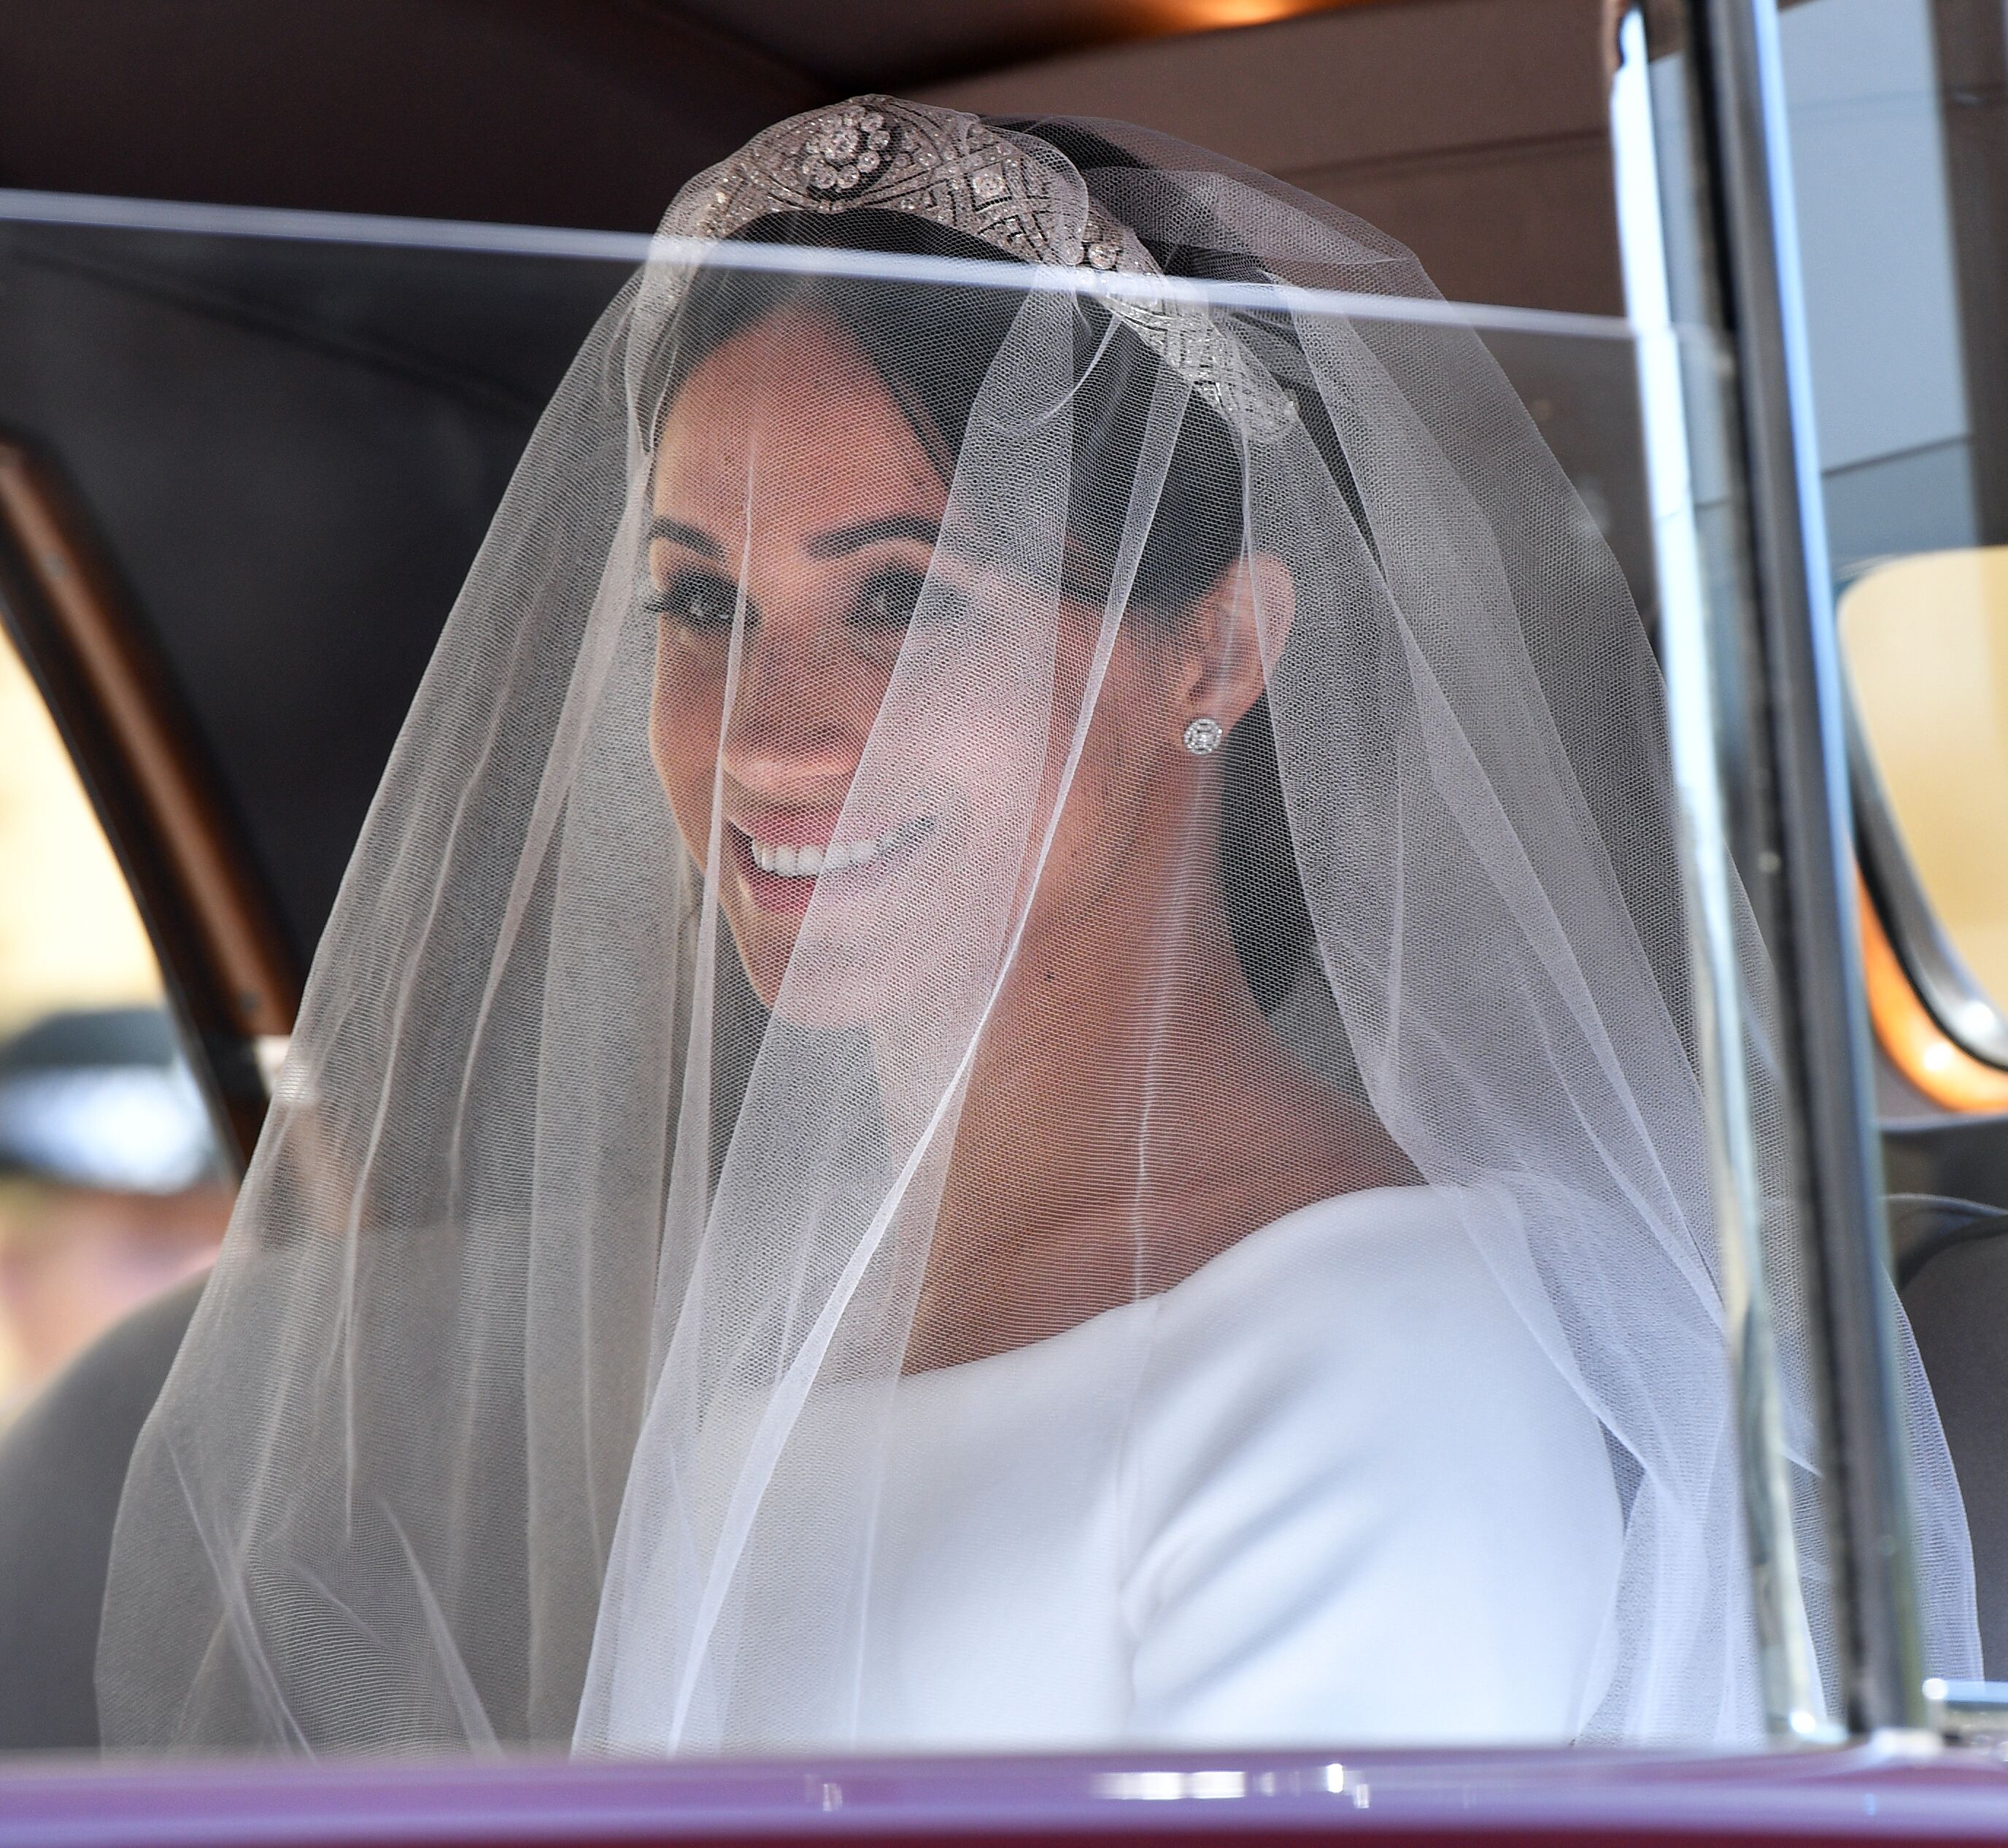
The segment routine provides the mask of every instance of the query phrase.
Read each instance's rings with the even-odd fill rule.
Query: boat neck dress
[[[1173,1287],[1006,1353],[900,1378],[875,1452],[882,1479],[854,1677],[843,1705],[777,1744],[896,1751],[1052,1750],[1124,1743],[1258,1747],[1568,1741],[1587,1720],[1610,1669],[1622,1518],[1603,1431],[1501,1287],[1477,1246],[1494,1203],[1483,1191],[1407,1187],[1361,1191],[1304,1207],[1247,1235]],[[659,1744],[672,1690],[642,1680],[614,1705],[614,1748]],[[779,1716],[796,1705],[785,1660],[740,1664],[734,1694]],[[797,1602],[804,1635],[828,1627],[811,1545],[780,1596]],[[800,1507],[798,1532],[814,1535],[815,1508]]]

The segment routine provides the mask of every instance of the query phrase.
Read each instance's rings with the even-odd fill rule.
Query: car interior
[[[543,405],[677,186],[774,117],[869,90],[1006,115],[1060,111],[1142,122],[1243,159],[1359,214],[1412,247],[1449,300],[1617,322],[1628,308],[1615,192],[1611,91],[1617,51],[1608,0],[988,0],[829,9],[797,0],[346,1],[338,7],[203,0],[158,10],[101,0],[30,0],[0,24],[0,601],[8,631],[55,716],[153,936],[191,1059],[232,1157],[247,1157],[313,951],[384,764],[457,591]],[[1975,787],[2008,775],[2008,408],[1992,377],[1969,381],[1967,525],[1890,539],[1893,478],[1836,474],[1828,506],[1851,684],[1864,944],[1897,1282],[1938,1403],[1971,1521],[1989,1672],[2008,1677],[2008,837]],[[91,1746],[96,1617],[124,1464],[198,1299],[198,1279],[122,1324],[0,1436],[0,1748]],[[1652,539],[1630,350],[1620,339],[1565,341],[1502,327],[1494,349],[1653,618]],[[1985,180],[1949,229],[1964,325],[1989,311],[2008,240],[2008,174],[1969,114],[1948,144]],[[2002,27],[1946,4],[1939,85],[1965,94]],[[58,196],[129,203],[90,222]]]

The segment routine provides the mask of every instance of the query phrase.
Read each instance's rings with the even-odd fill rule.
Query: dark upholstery
[[[0,1440],[0,1751],[96,1747],[99,1742],[93,1670],[115,1519],[129,1461],[140,1429],[157,1397],[200,1296],[200,1277],[168,1294],[118,1325],[67,1368]]]
[[[1941,1417],[1964,1499],[1974,1547],[1981,1635],[1989,1678],[2008,1680],[2008,1242],[1996,1218],[1990,1235],[1942,1238],[1925,1253],[1904,1288],[1903,1299]]]

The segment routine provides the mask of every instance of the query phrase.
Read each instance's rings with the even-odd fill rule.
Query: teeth
[[[928,825],[924,819],[905,823],[875,838],[853,843],[833,843],[829,846],[772,845],[749,836],[749,844],[757,865],[763,871],[787,877],[814,877],[825,871],[837,871],[864,864],[889,848],[916,840]]]

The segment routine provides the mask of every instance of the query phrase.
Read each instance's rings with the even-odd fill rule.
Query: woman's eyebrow
[[[826,532],[811,539],[805,548],[811,557],[823,559],[832,558],[886,539],[909,539],[933,547],[940,541],[939,523],[917,515],[888,516]]]
[[[651,522],[647,535],[650,542],[659,540],[677,544],[711,560],[724,562],[727,556],[722,545],[698,529],[677,521],[659,516]]]

